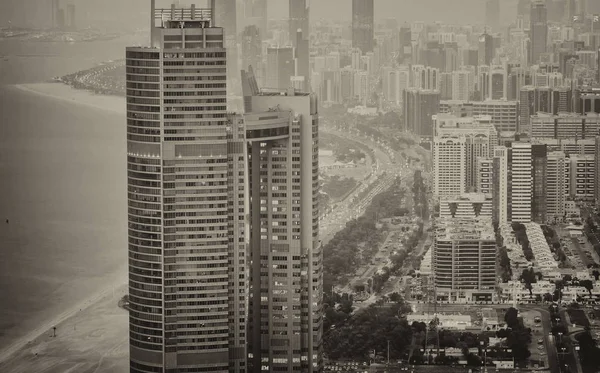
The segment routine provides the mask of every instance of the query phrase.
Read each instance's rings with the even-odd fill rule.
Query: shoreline
[[[72,318],[80,312],[82,312],[99,303],[108,295],[112,292],[115,293],[117,289],[121,289],[127,285],[127,279],[114,282],[110,287],[102,289],[86,299],[82,301],[78,301],[73,305],[69,307],[63,313],[51,318],[51,321],[44,321],[42,325],[31,331],[25,335],[15,340],[0,352],[0,367],[28,346],[29,344],[34,342],[42,336],[46,332]]]
[[[61,82],[46,82],[42,83],[37,83],[17,84],[12,86],[20,91],[45,97],[64,102],[85,106],[99,110],[108,111],[117,114],[126,115],[125,98],[111,95],[95,94],[88,91],[77,89]]]

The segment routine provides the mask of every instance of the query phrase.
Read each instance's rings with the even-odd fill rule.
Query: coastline
[[[46,333],[56,326],[58,331],[58,327],[79,313],[85,311],[91,307],[99,304],[105,298],[112,293],[114,294],[118,291],[120,294],[126,288],[127,280],[118,280],[109,287],[99,291],[83,301],[74,304],[61,314],[51,318],[51,321],[47,321],[37,328],[31,331],[26,335],[16,340],[6,348],[0,352],[0,368],[13,357],[25,349],[28,345],[32,344]],[[116,300],[113,307],[117,308]]]
[[[59,82],[49,82],[45,83],[18,84],[13,86],[20,90],[32,94],[38,95],[68,103],[87,106],[95,109],[113,112],[113,113],[125,115],[126,110],[124,97],[120,97],[116,96],[97,94],[87,91],[73,88],[66,84]]]
[[[26,355],[31,356],[35,350],[48,343],[47,335],[52,333],[52,328],[57,326],[57,333],[67,325],[75,323],[79,324],[83,319],[89,322],[104,315],[98,313],[100,308],[107,312],[124,311],[117,306],[118,298],[127,293],[127,262],[108,271],[94,281],[98,281],[97,285],[92,287],[90,292],[81,297],[64,302],[61,310],[49,309],[44,313],[28,321],[24,334],[16,336],[0,348],[0,371],[15,371],[19,369],[8,369],[8,365],[16,365]],[[64,110],[68,104],[81,106],[125,116],[126,110],[124,97],[95,94],[84,90],[75,89],[63,83],[56,83],[47,82],[41,83],[16,84],[9,86],[29,95],[34,95],[57,102],[58,110]],[[47,371],[35,369],[30,371]],[[68,355],[62,356],[65,360]],[[114,300],[116,294],[120,295]],[[121,329],[124,325],[118,325]],[[77,358],[81,361],[81,355]],[[39,364],[43,360],[38,360]]]

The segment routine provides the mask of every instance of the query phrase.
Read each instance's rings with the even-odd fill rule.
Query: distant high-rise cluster
[[[76,21],[76,8],[74,3],[68,3],[63,7],[60,0],[51,0],[52,25],[54,29],[65,30],[76,30],[77,26]]]

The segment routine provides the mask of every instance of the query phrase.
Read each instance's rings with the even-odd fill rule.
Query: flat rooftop
[[[492,224],[491,218],[477,217],[479,218],[454,218],[450,219],[446,218],[437,219],[435,225],[436,239],[448,241],[455,240],[495,240],[495,236]]]

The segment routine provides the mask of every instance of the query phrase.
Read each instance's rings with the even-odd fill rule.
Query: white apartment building
[[[434,136],[462,134],[466,140],[465,158],[466,170],[466,184],[469,191],[475,189],[477,176],[477,157],[490,157],[497,142],[497,132],[491,121],[491,117],[487,116],[467,117],[459,117],[449,114],[433,115],[434,125]]]
[[[433,140],[432,152],[434,183],[433,182],[434,195],[440,197],[460,195],[466,192],[466,151],[467,141],[465,136],[461,134],[447,134],[439,136],[435,136]]]
[[[531,138],[538,138],[568,139],[581,138],[593,138],[598,135],[600,128],[600,115],[595,113],[590,113],[583,115],[572,113],[561,113],[557,115],[543,113],[539,113],[530,117],[531,129]]]
[[[504,223],[508,221],[508,153],[509,155],[508,149],[504,146],[497,146],[494,150],[492,180],[493,180],[492,185],[493,188],[492,193],[493,202],[494,220],[500,223]]]
[[[514,222],[530,222],[532,219],[532,186],[533,182],[532,177],[532,147],[530,143],[522,142],[512,142],[511,167],[512,176],[511,185],[511,199],[512,203],[511,210],[511,220]]]

